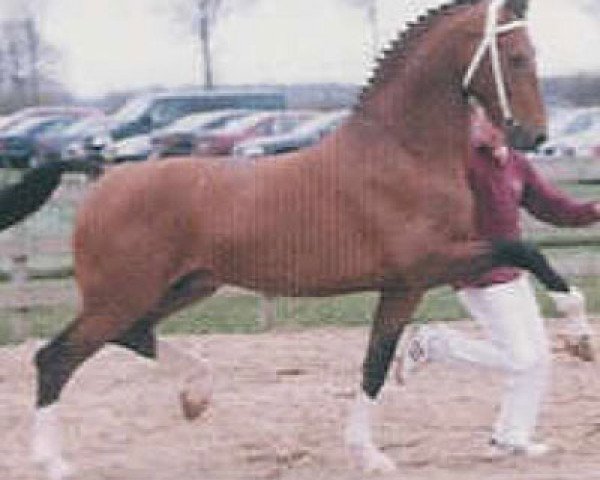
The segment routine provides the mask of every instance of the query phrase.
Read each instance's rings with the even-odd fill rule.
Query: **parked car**
[[[315,117],[317,112],[297,110],[286,110],[282,111],[259,112],[229,123],[223,127],[201,135],[196,140],[195,152],[202,155],[227,155],[231,153],[235,144],[251,138],[281,134],[291,131],[300,124]]]
[[[310,146],[316,143],[343,123],[350,114],[350,110],[344,109],[322,114],[313,119],[301,124],[289,132],[280,135],[276,135],[251,139],[240,142],[235,145],[233,150],[233,154],[242,156],[253,157],[267,155],[274,155],[289,152]]]
[[[119,140],[138,135],[146,134],[171,124],[180,118],[191,114],[230,108],[259,109],[264,110],[285,108],[285,95],[278,91],[267,89],[217,89],[213,90],[181,90],[144,95],[131,99],[119,110],[110,117],[110,125],[107,135],[97,137],[94,143],[98,145],[103,144],[103,148],[109,146],[110,142]]]
[[[72,116],[59,115],[55,116],[33,117],[22,121],[0,133],[0,164],[5,167],[26,168],[30,166],[30,159],[34,155],[36,142],[37,138],[43,134],[52,131],[58,131],[75,122],[79,118]]]
[[[153,147],[150,134],[142,134],[125,138],[121,140],[112,143],[104,148],[100,154],[105,162],[120,163],[128,161],[138,161],[145,160],[150,156]]]
[[[50,161],[55,161],[60,159],[75,160],[100,160],[99,155],[90,155],[87,146],[95,136],[106,132],[107,124],[107,119],[105,115],[101,114],[88,117],[77,121],[61,130],[47,132],[41,135],[36,139],[35,152],[30,163],[35,164],[39,164]]]
[[[183,118],[171,125],[152,134],[151,138],[152,150],[157,157],[163,157],[181,155],[190,155],[194,152],[196,138],[200,135],[213,130],[225,127],[227,124],[247,116],[254,112],[250,110],[240,109],[227,109],[222,110],[191,115]]]
[[[582,156],[591,156],[596,157],[600,156],[600,123],[584,131],[545,142],[538,151],[543,155],[548,156],[565,156],[569,157]]]
[[[577,109],[573,112],[560,131],[560,135],[571,135],[581,133],[595,126],[600,125],[600,107],[587,107]]]
[[[68,116],[73,116],[77,118],[84,118],[90,116],[94,116],[103,114],[100,110],[94,108],[73,106],[43,106],[41,107],[26,107],[15,112],[3,118],[0,123],[0,132],[5,131],[24,121],[35,118],[52,117],[63,115]]]
[[[103,153],[105,160],[116,163],[127,161],[138,161],[147,159],[151,154],[155,154],[157,158],[176,155],[190,155],[193,150],[193,140],[197,135],[223,126],[229,122],[250,114],[253,111],[232,109],[188,115],[181,118],[170,125],[147,134],[133,136],[114,143],[106,148]]]

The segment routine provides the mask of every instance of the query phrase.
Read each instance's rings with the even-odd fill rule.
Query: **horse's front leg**
[[[422,296],[422,292],[413,291],[409,292],[385,291],[381,296],[372,328],[367,352],[363,367],[363,377],[361,390],[358,394],[351,412],[346,429],[346,442],[354,461],[361,469],[371,472],[390,472],[395,470],[395,464],[374,445],[371,432],[371,411],[376,403],[376,399],[383,385],[400,336],[411,315]]]

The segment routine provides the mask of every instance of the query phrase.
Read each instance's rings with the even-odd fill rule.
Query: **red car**
[[[196,140],[195,153],[202,155],[227,155],[231,153],[234,145],[239,142],[247,139],[285,133],[290,131],[300,124],[315,117],[317,112],[286,110],[284,111],[270,111],[258,112],[229,123],[225,126],[200,135]]]

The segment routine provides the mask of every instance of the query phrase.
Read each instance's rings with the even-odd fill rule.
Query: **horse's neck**
[[[469,111],[460,89],[460,77],[456,70],[452,70],[448,58],[453,58],[452,47],[439,42],[439,47],[414,51],[413,55],[426,59],[419,62],[411,62],[411,66],[396,79],[389,79],[377,94],[373,93],[372,97],[363,109],[364,115],[372,121],[383,125],[388,132],[393,132],[399,144],[406,151],[418,161],[432,167],[441,168],[449,167],[454,169],[462,164],[468,153],[468,129]]]

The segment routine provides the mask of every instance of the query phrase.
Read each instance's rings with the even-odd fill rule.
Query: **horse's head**
[[[486,17],[482,28],[480,19],[474,19],[472,28],[468,29],[464,60],[467,68],[463,81],[463,89],[466,95],[476,97],[494,123],[505,128],[509,145],[519,149],[532,149],[545,140],[547,131],[545,110],[540,92],[535,63],[535,53],[527,31],[525,19],[528,0],[491,0],[482,4],[482,14]]]

